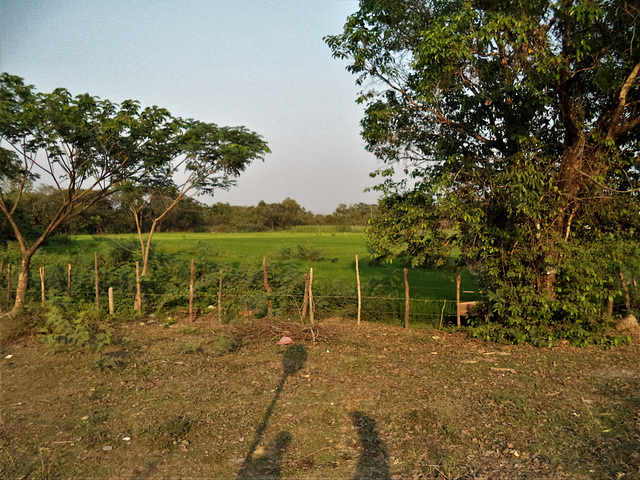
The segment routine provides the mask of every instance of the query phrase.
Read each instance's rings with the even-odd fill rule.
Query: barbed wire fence
[[[139,279],[134,262],[114,263],[112,259],[96,258],[95,265],[66,263],[52,255],[45,255],[32,265],[27,300],[29,304],[90,307],[94,303],[102,311],[118,316],[134,316],[139,290],[142,298],[140,314],[149,314],[187,317],[193,319],[206,317],[225,322],[238,318],[267,316],[270,303],[272,315],[298,319],[309,316],[304,306],[307,297],[305,277],[306,270],[298,265],[275,262],[266,271],[266,266],[242,264],[224,265],[203,261],[196,267],[194,275],[190,275],[190,262],[173,261],[169,264],[155,264],[152,277]],[[462,294],[470,298],[476,298],[477,292],[469,288],[460,289],[457,295],[455,280],[445,285],[435,286],[411,285],[409,297],[404,283],[390,279],[381,282],[358,278],[363,293],[358,294],[355,269],[352,283],[344,280],[328,281],[323,276],[322,265],[320,261],[314,268],[316,281],[313,294],[314,310],[319,317],[340,316],[352,318],[361,317],[363,321],[378,321],[401,324],[408,314],[410,323],[438,327],[456,320]],[[14,299],[18,268],[2,257],[0,264],[0,309],[9,310]],[[271,292],[266,290],[263,274],[268,275]]]

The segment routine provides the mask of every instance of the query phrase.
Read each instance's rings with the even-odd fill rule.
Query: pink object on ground
[[[296,343],[289,337],[285,336],[278,341],[278,345],[288,345]]]

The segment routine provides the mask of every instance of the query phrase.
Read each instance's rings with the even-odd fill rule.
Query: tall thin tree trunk
[[[16,287],[14,305],[12,309],[9,313],[10,316],[16,316],[24,311],[29,278],[30,262],[34,252],[30,250],[23,254],[23,257],[21,261],[20,270]]]
[[[144,247],[143,260],[143,267],[141,275],[143,277],[145,277],[147,272],[149,255],[152,238],[157,226],[157,219],[153,221],[147,240],[146,246]]]
[[[141,245],[141,254],[144,258],[145,246],[144,240],[143,238],[141,221],[139,217],[139,213],[134,208],[130,208],[134,216],[138,234],[138,238]]]

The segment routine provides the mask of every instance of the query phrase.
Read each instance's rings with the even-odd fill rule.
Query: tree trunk
[[[30,262],[35,251],[36,250],[31,249],[22,255],[22,257],[18,281],[16,286],[14,306],[8,315],[14,317],[18,315],[24,311],[29,278]]]
[[[153,221],[148,237],[146,245],[144,249],[143,256],[143,267],[141,275],[143,277],[145,277],[147,272],[148,263],[150,248],[151,243],[153,235],[154,234],[158,224],[157,219]]]

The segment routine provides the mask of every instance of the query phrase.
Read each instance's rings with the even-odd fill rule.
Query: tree
[[[0,77],[0,207],[12,229],[21,252],[21,262],[15,304],[9,315],[14,316],[24,309],[29,277],[29,265],[34,254],[47,238],[66,221],[77,216],[113,193],[126,182],[132,185],[153,183],[161,177],[160,173],[172,168],[177,157],[182,153],[188,157],[191,165],[200,162],[210,166],[212,158],[201,157],[196,150],[201,141],[196,129],[185,129],[184,124],[195,124],[172,117],[166,110],[156,107],[141,108],[137,102],[128,100],[120,105],[85,94],[74,97],[65,89],[58,89],[49,94],[38,93],[18,77],[3,73]],[[51,182],[59,197],[58,207],[40,235],[32,241],[26,237],[16,217],[26,189],[33,180],[43,177]],[[232,168],[240,169],[242,162],[232,163]],[[11,186],[12,195],[8,195],[7,186]],[[203,149],[205,156],[210,150]]]
[[[335,57],[349,60],[348,70],[358,75],[357,84],[366,86],[357,100],[367,105],[362,125],[367,147],[385,163],[377,172],[384,180],[378,188],[401,209],[424,210],[423,217],[452,219],[458,226],[457,243],[467,264],[476,266],[487,294],[489,312],[501,325],[501,335],[513,341],[551,339],[560,336],[576,337],[598,328],[597,316],[611,271],[595,268],[604,236],[614,235],[621,250],[637,252],[638,223],[610,213],[620,209],[638,212],[640,164],[640,90],[637,82],[640,71],[640,37],[636,34],[640,12],[637,2],[578,0],[496,2],[487,0],[361,0],[359,11],[348,18],[342,34],[325,38]],[[576,268],[586,266],[578,250],[590,252],[594,268],[576,275]],[[389,235],[389,242],[402,243],[405,231]],[[393,173],[399,169],[405,174],[401,180]],[[593,218],[596,211],[608,213]]]
[[[256,214],[260,217],[260,221],[264,227],[267,227],[272,230],[279,229],[284,229],[303,224],[309,219],[311,215],[293,199],[289,198],[285,198],[281,203],[274,203],[268,204],[264,201],[260,201],[255,209]]]
[[[378,209],[378,205],[371,205],[360,202],[361,203],[352,204],[348,206],[345,204],[339,204],[335,211],[326,219],[328,223],[340,225],[366,225],[369,220],[373,218]]]
[[[153,236],[160,224],[179,203],[187,198],[187,193],[212,194],[218,189],[227,189],[235,184],[235,178],[255,159],[262,159],[270,150],[260,136],[242,127],[222,127],[193,120],[178,121],[178,134],[172,139],[173,147],[169,161],[157,165],[143,182],[127,182],[122,189],[124,196],[135,219],[143,260],[142,276],[146,276],[150,249]],[[142,214],[145,210],[151,211],[152,219],[146,241],[143,236]],[[152,204],[159,208],[151,209]]]

